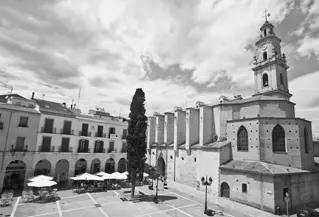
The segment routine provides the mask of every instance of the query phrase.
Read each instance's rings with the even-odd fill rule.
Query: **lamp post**
[[[212,182],[213,181],[211,177],[210,176],[208,180],[207,176],[206,174],[206,177],[202,177],[201,180],[202,184],[205,186],[205,203],[204,214],[206,214],[210,211],[208,210],[207,209],[207,186],[210,186]]]
[[[154,199],[154,203],[158,203],[158,184],[159,180],[163,182],[165,182],[163,181],[167,178],[165,178],[158,173],[156,173],[155,177],[153,178],[157,180],[156,189],[156,193]]]

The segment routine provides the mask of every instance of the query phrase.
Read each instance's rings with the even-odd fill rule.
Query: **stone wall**
[[[275,213],[275,205],[274,201],[275,195],[274,196],[275,191],[273,181],[273,176],[267,176],[256,174],[250,174],[222,169],[221,168],[220,175],[220,187],[224,181],[226,183],[229,185],[230,193],[230,199],[253,207],[260,209],[265,211]],[[247,184],[247,192],[243,192],[243,184]]]

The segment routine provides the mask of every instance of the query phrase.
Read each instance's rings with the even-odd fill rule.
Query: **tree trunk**
[[[131,179],[132,183],[131,192],[131,196],[132,198],[135,194],[135,190],[136,178],[136,170],[133,168],[131,168],[132,176],[131,175],[132,181]]]

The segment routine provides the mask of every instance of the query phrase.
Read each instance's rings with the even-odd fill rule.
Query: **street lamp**
[[[206,177],[202,177],[201,180],[202,184],[205,186],[205,203],[204,214],[207,214],[212,212],[211,210],[207,210],[207,186],[210,186],[212,183],[213,180],[210,176],[208,180],[207,176],[206,174]]]
[[[156,189],[156,194],[154,198],[154,203],[158,203],[158,182],[159,180],[163,182],[166,180],[166,179],[167,178],[162,176],[158,173],[157,172],[154,178],[154,181],[156,179],[157,180]]]

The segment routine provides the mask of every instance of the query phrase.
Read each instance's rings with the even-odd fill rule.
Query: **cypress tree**
[[[144,113],[146,112],[144,102],[145,104],[145,95],[142,89],[138,88],[135,93],[132,100],[130,107],[130,111],[129,118],[130,118],[128,127],[127,146],[127,160],[129,168],[129,177],[131,178],[132,186],[131,192],[131,196],[134,196],[135,192],[135,186],[136,182],[137,174],[142,174],[144,170],[144,166],[146,159],[146,138],[147,122],[147,118]]]

